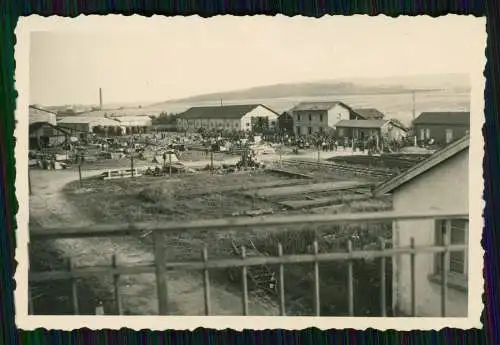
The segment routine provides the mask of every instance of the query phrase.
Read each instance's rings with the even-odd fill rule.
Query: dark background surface
[[[1,70],[0,75],[0,155],[2,163],[0,170],[0,198],[1,202],[0,217],[0,344],[237,344],[425,344],[429,343],[464,344],[500,344],[499,281],[500,253],[499,249],[500,208],[499,201],[500,186],[496,181],[500,168],[498,103],[500,95],[500,39],[499,35],[500,7],[498,0],[454,1],[399,0],[372,1],[280,0],[269,1],[257,0],[210,1],[110,0],[0,0],[0,37],[2,45],[0,49]],[[248,330],[243,332],[198,330],[194,332],[171,331],[157,332],[123,330],[94,332],[86,329],[69,332],[39,330],[27,332],[17,330],[14,321],[14,305],[13,292],[15,285],[13,278],[16,266],[14,259],[17,204],[14,187],[15,173],[14,149],[15,141],[13,134],[16,92],[14,88],[14,51],[15,39],[14,30],[19,17],[32,14],[65,16],[72,17],[82,14],[106,14],[111,13],[128,15],[137,14],[149,16],[154,14],[175,15],[187,15],[198,14],[205,17],[221,14],[247,15],[252,14],[268,14],[301,15],[317,17],[327,14],[384,14],[389,16],[426,14],[436,16],[452,13],[487,17],[488,36],[486,54],[488,60],[485,72],[486,79],[485,102],[485,148],[484,171],[486,208],[484,212],[485,226],[482,244],[485,249],[485,309],[482,320],[484,325],[483,329],[466,331],[449,329],[429,332],[414,332],[334,330],[324,331],[313,329],[298,331],[287,331],[277,330],[258,332]]]

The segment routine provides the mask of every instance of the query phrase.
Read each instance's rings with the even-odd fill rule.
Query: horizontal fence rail
[[[250,228],[254,229],[275,226],[286,226],[311,224],[318,225],[336,225],[352,223],[359,223],[433,219],[437,220],[456,219],[468,219],[468,215],[460,213],[452,213],[446,214],[435,212],[421,214],[403,213],[391,211],[387,212],[375,212],[325,215],[321,214],[279,216],[239,217],[181,222],[146,222],[111,224],[105,224],[77,227],[70,226],[45,228],[34,224],[30,226],[30,240],[48,239],[98,237],[127,236],[133,236],[142,231],[161,232],[220,230],[228,229],[232,230]]]
[[[165,239],[161,237],[162,233],[184,230],[262,229],[271,226],[287,226],[297,224],[315,225],[418,220],[427,219],[468,219],[468,214],[449,214],[429,213],[416,215],[389,212],[351,214],[291,216],[283,217],[272,216],[249,218],[237,218],[177,223],[151,223],[107,225],[97,225],[90,228],[86,227],[42,228],[33,226],[30,230],[31,240],[134,235],[147,231],[153,233],[154,245],[154,261],[145,264],[125,265],[119,263],[117,257],[113,255],[111,264],[105,266],[75,267],[72,260],[69,260],[68,269],[29,273],[30,283],[60,280],[70,280],[74,315],[79,313],[77,279],[95,276],[109,276],[113,278],[113,291],[117,313],[123,315],[122,299],[119,286],[120,276],[152,273],[156,275],[159,315],[168,315],[168,272],[175,270],[195,270],[203,273],[204,314],[212,315],[210,287],[210,270],[224,268],[239,268],[241,276],[242,315],[250,315],[249,304],[248,270],[253,266],[272,265],[279,268],[278,280],[271,276],[268,283],[279,299],[279,312],[282,316],[286,315],[284,274],[286,266],[297,264],[312,264],[314,280],[312,293],[314,298],[314,313],[319,317],[321,313],[320,288],[320,263],[339,261],[347,261],[347,276],[348,312],[350,316],[354,316],[353,261],[374,258],[380,262],[380,315],[386,317],[386,259],[406,255],[410,256],[410,274],[411,316],[417,316],[416,303],[417,297],[415,259],[417,255],[427,253],[438,254],[443,264],[451,252],[467,250],[467,245],[452,245],[446,242],[440,246],[415,246],[413,237],[408,247],[386,248],[387,240],[381,239],[379,248],[372,250],[352,250],[352,240],[348,240],[345,252],[319,252],[317,239],[312,244],[312,254],[284,254],[282,245],[278,243],[276,256],[248,256],[245,246],[239,248],[239,258],[217,259],[209,260],[207,247],[202,249],[199,261],[166,261]],[[442,283],[441,294],[441,315],[445,318],[447,307],[447,272],[441,269],[440,278]],[[28,298],[29,312],[33,314],[32,292],[30,287]],[[98,313],[102,313],[102,306],[98,306]]]

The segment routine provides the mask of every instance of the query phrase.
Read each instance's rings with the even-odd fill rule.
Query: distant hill
[[[408,93],[413,90],[426,91],[442,90],[469,91],[469,85],[468,76],[460,75],[448,74],[450,75],[439,75],[402,77],[377,79],[362,79],[323,81],[262,86],[246,89],[226,92],[198,95],[186,98],[167,101],[150,105],[151,108],[163,108],[176,103],[193,104],[207,102],[212,102],[222,99],[226,102],[241,100],[251,100],[285,98],[338,96],[343,95],[397,94],[404,93]]]

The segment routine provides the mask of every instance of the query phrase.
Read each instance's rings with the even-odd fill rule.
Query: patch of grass
[[[390,239],[392,235],[391,224],[328,226],[321,226],[300,230],[287,230],[279,232],[270,232],[263,236],[255,238],[253,242],[261,252],[271,255],[277,255],[278,242],[282,244],[284,254],[311,254],[313,242],[318,239],[319,252],[345,252],[347,248],[347,240],[352,240],[353,250],[371,249],[379,244],[379,237]],[[347,265],[344,260],[320,264],[321,315],[340,316],[348,314],[347,273]],[[371,261],[359,260],[354,262],[353,270],[354,286],[355,316],[374,316],[379,315],[380,309],[379,301],[380,279],[380,267],[378,261]],[[285,292],[287,303],[287,307],[292,309],[288,312],[294,315],[312,315],[314,302],[313,295],[314,283],[313,264],[288,265],[285,271]],[[391,271],[392,267],[391,260],[386,260],[386,286],[390,286]],[[387,291],[386,301],[391,301],[390,295],[391,291]],[[277,268],[275,268],[276,276],[278,276]]]
[[[202,173],[191,176],[184,176],[171,180],[159,177],[142,177],[131,179],[105,181],[97,179],[85,180],[85,192],[75,193],[79,188],[78,182],[70,183],[64,191],[69,201],[98,223],[112,223],[128,221],[155,221],[174,220],[178,221],[227,217],[236,211],[273,207],[272,203],[259,199],[244,198],[238,192],[216,193],[217,188],[232,185],[250,187],[254,184],[283,179],[263,173],[225,175],[221,176]],[[200,260],[202,248],[207,245],[210,259],[234,257],[232,242],[247,246],[250,239],[260,252],[277,256],[277,244],[282,243],[285,254],[297,254],[310,253],[313,240],[318,238],[321,252],[332,251],[345,251],[346,240],[357,236],[363,240],[353,242],[355,249],[364,248],[377,242],[379,236],[391,238],[390,224],[371,227],[357,225],[340,227],[302,225],[287,228],[251,229],[247,231],[187,231],[165,234],[167,261]],[[347,279],[345,261],[320,264],[320,284],[323,315],[345,315],[347,311]],[[292,265],[286,267],[285,284],[288,315],[311,315],[313,311],[313,265]],[[378,263],[362,261],[354,263],[356,315],[375,315],[378,311],[376,292],[379,288]],[[112,286],[110,281],[105,279],[98,281],[93,279],[84,282],[93,286],[91,299],[97,296],[108,304],[112,311],[113,305],[111,296]],[[130,245],[123,247],[121,240],[113,239],[113,246],[127,248],[128,252],[136,250],[152,253],[152,242],[150,236],[139,237],[139,233],[137,238],[127,240]],[[371,208],[375,210],[391,206],[389,201],[372,200],[364,204],[357,202],[345,205],[344,211],[361,212]],[[229,282],[227,270],[216,270],[210,275],[213,282],[240,294],[239,282]],[[31,257],[38,261],[51,260],[50,254],[40,256],[39,250]],[[390,277],[391,261],[387,260],[387,277]],[[65,290],[58,295],[72,295]],[[295,211],[290,213],[304,213],[304,211]],[[275,271],[278,277],[277,268],[270,268]],[[195,194],[206,190],[205,194]]]

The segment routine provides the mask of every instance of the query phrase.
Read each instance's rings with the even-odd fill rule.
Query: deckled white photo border
[[[432,18],[427,16],[390,18],[385,16],[370,17],[360,15],[337,18],[378,22],[401,20],[444,21],[457,26],[470,25],[470,36],[462,39],[471,47],[470,51],[475,57],[470,73],[471,79],[471,130],[469,168],[470,228],[475,230],[470,232],[470,266],[476,268],[469,273],[469,316],[465,318],[374,318],[352,317],[297,317],[227,316],[191,317],[167,316],[27,316],[28,306],[27,296],[28,280],[28,253],[27,249],[28,237],[29,202],[28,179],[28,137],[29,69],[30,31],[96,31],[154,31],[163,30],[165,22],[210,20],[215,21],[242,20],[238,17],[222,16],[206,19],[197,16],[185,17],[170,17],[154,16],[149,18],[137,16],[106,15],[108,16],[80,16],[76,18],[49,17],[33,16],[20,18],[15,32],[17,41],[15,48],[16,69],[15,74],[15,86],[18,92],[15,136],[17,140],[15,149],[16,165],[16,195],[19,203],[16,258],[18,265],[15,277],[17,285],[15,292],[16,322],[18,328],[28,330],[39,328],[66,330],[78,329],[83,327],[93,329],[118,329],[124,327],[137,330],[144,329],[158,330],[173,329],[183,330],[201,327],[217,329],[302,329],[315,326],[320,329],[339,329],[350,328],[363,330],[367,328],[405,330],[438,330],[445,327],[464,329],[475,328],[482,328],[480,317],[483,309],[482,296],[484,290],[483,271],[483,258],[484,252],[480,244],[483,226],[482,212],[484,207],[483,194],[484,185],[482,172],[484,149],[484,139],[482,135],[482,128],[484,121],[484,90],[485,82],[483,72],[486,61],[485,53],[486,39],[486,19],[469,16],[449,15],[437,18]],[[325,16],[319,19],[300,17],[289,18],[279,14],[272,19],[277,21],[294,20],[332,20],[330,16]],[[253,16],[250,20],[262,20],[264,16]]]

